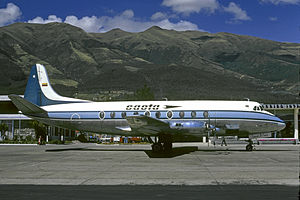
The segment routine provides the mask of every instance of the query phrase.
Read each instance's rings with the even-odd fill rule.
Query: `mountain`
[[[237,100],[245,98],[262,102],[299,102],[299,92],[300,44],[290,43],[283,43],[247,36],[236,35],[228,33],[219,33],[215,34],[196,31],[183,31],[165,30],[155,26],[143,32],[137,33],[131,33],[116,29],[103,33],[88,33],[77,27],[62,23],[37,24],[17,23],[0,28],[0,94],[17,93],[23,95],[31,66],[36,63],[44,64],[47,69],[51,81],[55,90],[62,95],[97,100],[111,100],[131,99],[136,90],[146,85],[152,89],[157,100],[163,97],[170,99],[233,99]]]

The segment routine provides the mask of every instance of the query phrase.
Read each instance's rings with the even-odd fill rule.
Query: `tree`
[[[35,131],[36,139],[39,139],[40,136],[44,142],[46,139],[46,126],[44,124],[37,121],[33,121],[32,124],[33,127]]]
[[[4,123],[1,123],[0,126],[1,135],[0,136],[2,135],[5,136],[5,132],[8,131],[8,125]]]
[[[154,94],[152,90],[145,84],[143,88],[137,89],[135,93],[135,99],[138,100],[154,100]]]

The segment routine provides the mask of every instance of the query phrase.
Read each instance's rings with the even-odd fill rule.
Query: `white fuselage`
[[[91,132],[104,133],[114,135],[150,135],[152,134],[132,131],[125,117],[144,115],[167,123],[175,132],[179,130],[181,134],[198,135],[205,134],[207,126],[216,128],[221,135],[231,130],[236,130],[240,132],[255,133],[260,133],[278,131],[285,127],[284,122],[269,112],[262,110],[259,103],[250,101],[198,101],[137,101],[115,102],[96,102],[72,103],[43,106],[42,108],[48,112],[49,118],[43,120],[47,123],[62,127]]]

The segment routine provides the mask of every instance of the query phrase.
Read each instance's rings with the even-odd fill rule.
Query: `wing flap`
[[[170,131],[170,128],[168,123],[163,121],[146,116],[142,115],[143,116],[132,116],[126,117],[126,119],[132,131],[139,132],[145,134],[151,135],[160,133],[161,132],[166,132]]]

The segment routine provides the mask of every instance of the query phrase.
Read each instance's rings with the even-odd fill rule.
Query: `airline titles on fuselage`
[[[156,105],[150,104],[148,105],[128,105],[126,106],[126,110],[159,110],[160,105]]]

